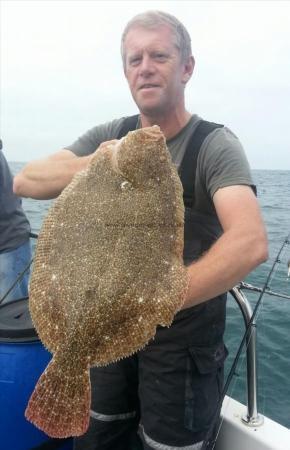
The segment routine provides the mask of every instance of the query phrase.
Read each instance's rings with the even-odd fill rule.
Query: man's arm
[[[257,200],[250,187],[238,185],[218,189],[213,198],[214,203],[218,217],[224,232],[206,254],[188,267],[189,285],[185,302],[182,308],[187,308],[203,302],[227,291],[244,278],[252,270],[267,259],[268,255],[266,233]]]
[[[16,195],[23,197],[29,197],[37,199],[49,199],[57,197],[61,192],[69,183],[72,179],[75,173],[84,169],[87,167],[93,155],[82,157],[77,157],[72,151],[63,149],[45,159],[29,162],[14,178],[13,190]]]

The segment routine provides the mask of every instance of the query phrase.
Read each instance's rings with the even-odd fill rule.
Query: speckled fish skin
[[[155,126],[130,132],[121,141],[101,147],[93,158],[87,170],[78,173],[54,203],[45,220],[39,236],[30,287],[30,309],[33,322],[44,345],[53,354],[53,358],[38,382],[26,410],[26,417],[51,437],[79,436],[85,432],[89,424],[90,392],[89,367],[105,365],[132,354],[143,347],[155,334],[157,325],[170,326],[175,313],[182,306],[187,288],[187,275],[182,261],[184,213],[181,183],[166,146],[164,137],[159,128]]]

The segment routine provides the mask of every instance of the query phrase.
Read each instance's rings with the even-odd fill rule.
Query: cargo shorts
[[[197,450],[201,448],[202,442],[210,425],[221,395],[223,383],[223,367],[227,352],[222,339],[223,324],[212,323],[208,325],[211,330],[204,327],[203,319],[205,307],[210,306],[210,303],[181,311],[177,314],[173,323],[169,328],[158,327],[155,338],[148,343],[145,348],[134,355],[107,366],[91,369],[92,394],[91,415],[89,429],[85,435],[74,440],[74,450],[135,450],[144,449],[173,450]]]

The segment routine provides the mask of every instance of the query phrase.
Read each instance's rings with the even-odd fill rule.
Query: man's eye
[[[155,59],[157,59],[159,61],[165,61],[167,59],[167,55],[162,53],[159,53],[155,55]]]
[[[133,57],[135,58],[131,58],[129,61],[129,62],[131,66],[135,66],[139,64],[141,60],[141,58],[139,57]]]

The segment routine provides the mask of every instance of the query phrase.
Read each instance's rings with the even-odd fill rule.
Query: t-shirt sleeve
[[[252,177],[250,167],[243,148],[237,137],[228,128],[224,127],[215,130],[206,138],[201,148],[199,159],[199,167],[201,176],[207,191],[212,199],[214,194],[219,188],[235,185],[247,185],[252,187],[255,193],[255,188]]]
[[[90,154],[94,152],[99,146],[102,142],[110,140],[117,138],[123,124],[124,118],[120,118],[94,127],[90,129],[82,135],[74,142],[70,145],[63,147],[71,151],[76,155],[79,156],[85,156]]]

